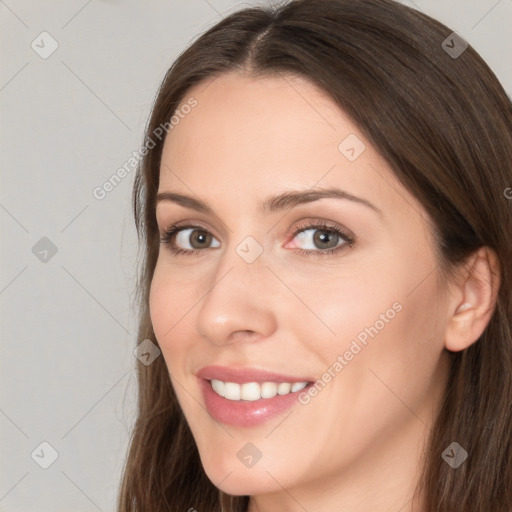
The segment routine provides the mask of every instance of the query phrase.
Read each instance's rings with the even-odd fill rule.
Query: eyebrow
[[[274,213],[283,210],[322,199],[331,198],[347,200],[355,202],[366,206],[383,216],[383,212],[376,206],[367,200],[353,195],[339,188],[329,188],[301,191],[292,191],[269,197],[260,204],[260,208],[262,212]],[[204,202],[198,199],[183,194],[167,191],[158,193],[156,199],[157,203],[163,201],[170,201],[206,214],[215,215],[212,209]]]

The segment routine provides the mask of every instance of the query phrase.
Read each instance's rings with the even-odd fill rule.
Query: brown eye
[[[197,254],[198,251],[212,247],[219,247],[220,243],[212,245],[212,241],[217,240],[206,230],[199,226],[190,225],[188,226],[173,226],[165,232],[161,239],[161,243],[165,244],[170,246],[171,251],[177,254]]]
[[[322,231],[317,230],[317,232],[313,236],[313,243],[320,249],[330,249],[337,246],[339,239],[339,235],[333,231],[326,230]]]
[[[293,240],[298,240],[299,246],[296,251],[302,254],[328,255],[343,249],[346,246],[353,246],[355,238],[350,234],[345,232],[337,226],[324,224],[304,225],[295,231]],[[311,247],[301,247],[301,245],[308,245]]]
[[[192,249],[202,249],[205,245],[208,246],[212,239],[212,235],[205,231],[194,229],[188,234],[185,232],[190,230],[185,230],[179,233],[178,234],[177,238],[180,244],[185,243],[189,243],[192,247]]]

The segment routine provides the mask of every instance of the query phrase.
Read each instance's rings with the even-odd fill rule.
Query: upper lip
[[[216,379],[225,382],[241,383],[256,382],[260,383],[267,382],[285,383],[306,382],[312,382],[312,379],[308,377],[297,377],[276,373],[265,369],[242,367],[227,367],[210,365],[202,368],[196,373],[197,377],[208,380]]]

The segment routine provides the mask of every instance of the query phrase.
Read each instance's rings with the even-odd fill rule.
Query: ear
[[[445,348],[450,351],[457,352],[465,349],[478,340],[484,331],[490,320],[494,311],[500,282],[498,258],[493,250],[487,247],[482,247],[470,256],[461,270],[450,305],[449,317],[445,336]]]

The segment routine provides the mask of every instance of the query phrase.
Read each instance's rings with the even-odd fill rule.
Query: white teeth
[[[220,395],[220,396],[224,396],[224,390],[225,386],[224,382],[218,380],[212,379],[211,382],[212,387],[216,393]]]
[[[284,395],[290,393],[291,389],[291,384],[289,383],[280,383],[277,388],[277,393],[280,395]]]
[[[258,400],[261,398],[260,392],[260,388],[259,384],[255,382],[245,383],[241,385],[241,400],[253,401]]]
[[[261,390],[261,398],[273,398],[277,393],[277,384],[272,382],[265,382],[260,386]]]
[[[261,384],[254,382],[240,384],[212,379],[211,384],[213,389],[217,394],[230,400],[236,400],[255,401],[261,399],[274,398],[277,394],[284,395],[299,391],[307,386],[308,382],[285,383],[265,382]]]
[[[241,387],[240,385],[236,383],[227,382],[225,383],[224,384],[224,397],[230,400],[240,400],[241,391]]]
[[[295,392],[299,391],[303,389],[307,386],[307,382],[299,382],[297,383],[293,383],[291,387],[291,392]]]

